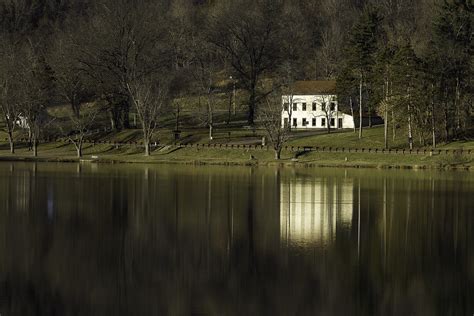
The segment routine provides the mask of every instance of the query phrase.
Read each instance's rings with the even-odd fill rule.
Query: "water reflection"
[[[352,179],[342,178],[335,179],[315,177],[307,180],[303,180],[296,178],[289,178],[280,184],[281,191],[280,198],[280,235],[283,242],[303,246],[317,245],[322,246],[326,246],[335,240],[339,230],[350,230],[352,224],[353,214],[353,195],[354,185]]]
[[[474,183],[471,173],[393,172],[382,171],[249,168],[79,165],[49,164],[0,164],[0,315],[266,315],[376,315],[466,315],[474,308],[474,202],[472,198]]]

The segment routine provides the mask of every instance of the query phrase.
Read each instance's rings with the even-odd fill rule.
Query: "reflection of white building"
[[[281,182],[280,209],[280,236],[282,242],[299,245],[325,245],[335,240],[338,230],[342,229],[347,230],[351,227],[353,212],[353,183],[351,179],[332,179],[320,178],[310,181],[291,180],[287,183]]]

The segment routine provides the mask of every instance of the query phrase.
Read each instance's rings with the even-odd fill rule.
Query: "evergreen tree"
[[[408,142],[410,149],[413,149],[413,118],[416,106],[417,86],[420,78],[419,65],[419,61],[410,43],[407,43],[399,48],[396,52],[393,59],[394,67],[393,66],[394,92],[397,97],[396,99],[398,104],[397,108],[399,112],[400,117],[402,117],[407,121]]]
[[[359,139],[362,138],[362,122],[364,106],[363,97],[367,84],[367,80],[370,76],[375,60],[374,60],[377,49],[378,35],[379,35],[381,18],[374,7],[367,7],[354,27],[351,32],[348,48],[346,52],[347,66],[353,71],[355,76],[358,78],[359,88]]]
[[[461,131],[465,131],[468,126],[468,119],[470,115],[470,106],[472,98],[472,74],[473,38],[473,30],[474,8],[470,2],[466,0],[458,1],[445,1],[439,10],[438,16],[434,20],[434,35],[432,43],[432,50],[435,55],[433,58],[438,69],[439,86],[441,93],[444,111],[444,119],[445,139],[449,141],[451,129],[456,137]]]

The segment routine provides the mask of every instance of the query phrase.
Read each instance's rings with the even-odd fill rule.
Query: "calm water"
[[[408,315],[472,315],[474,311],[474,174],[466,172],[436,172],[318,169],[291,169],[214,167],[0,163],[0,312],[2,316],[19,315]]]

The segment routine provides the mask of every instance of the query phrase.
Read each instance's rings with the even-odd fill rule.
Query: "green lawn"
[[[358,139],[358,132],[354,133],[352,130],[334,131],[328,134],[321,130],[312,132],[300,131],[293,132],[287,145],[292,146],[306,146],[321,147],[344,148],[374,148],[382,149],[384,146],[383,126],[368,128],[363,129],[363,135],[362,139]],[[265,131],[261,129],[253,130],[240,127],[228,127],[225,125],[219,125],[214,128],[213,135],[213,141],[209,140],[209,130],[206,128],[188,128],[182,129],[179,142],[184,144],[195,143],[240,144],[260,144],[263,136],[265,136]],[[88,137],[89,140],[118,142],[142,142],[142,133],[140,129],[128,129],[117,132],[101,132]],[[449,149],[474,149],[474,140],[469,139],[451,142],[446,144],[442,143],[438,144],[438,148]],[[162,144],[170,144],[174,143],[174,134],[173,129],[169,128],[160,129],[155,133],[154,140]],[[407,148],[406,134],[403,130],[399,130],[394,141],[391,136],[389,140],[389,145],[391,149],[398,149]],[[27,136],[25,131],[17,130],[15,134],[17,138],[23,138]],[[5,132],[0,131],[0,141],[5,141],[7,136]],[[417,142],[414,143],[415,148],[430,148],[430,146],[423,147]]]
[[[447,167],[474,168],[473,155],[458,156],[450,154],[444,154],[432,156],[426,155],[350,153],[325,153],[309,152],[308,153],[283,151],[281,161],[274,160],[274,154],[272,150],[203,148],[176,148],[172,146],[166,146],[155,149],[150,157],[144,157],[143,148],[132,146],[117,147],[102,144],[93,146],[89,144],[85,146],[83,159],[91,160],[94,155],[101,161],[107,162],[154,163],[164,162],[171,163],[237,164],[267,165],[272,164],[298,164],[306,166],[329,166],[352,167],[403,168],[407,167],[434,168]],[[76,152],[73,146],[69,144],[50,143],[39,145],[39,160],[60,161],[77,161]],[[8,154],[8,148],[4,142],[0,147],[0,157],[5,160],[31,157],[31,153],[24,147],[19,147],[15,155]]]
[[[297,152],[283,151],[282,160],[277,162],[271,149],[266,150],[204,148],[177,148],[170,146],[160,147],[154,149],[151,157],[143,157],[143,148],[138,145],[129,145],[116,147],[112,145],[98,144],[94,146],[86,144],[83,151],[85,159],[91,159],[91,156],[98,156],[100,160],[123,162],[174,162],[193,163],[266,164],[283,163],[294,164],[296,161],[308,165],[389,167],[419,166],[431,168],[436,168],[445,166],[472,167],[474,155],[466,154],[462,155],[444,154],[432,156],[427,155],[350,153],[335,153]],[[287,146],[303,146],[345,148],[384,148],[383,127],[364,128],[362,140],[358,138],[358,134],[350,130],[337,131],[327,134],[323,131],[317,131],[313,133],[302,131],[293,132]],[[207,128],[183,129],[181,135],[180,142],[184,144],[202,143],[229,144],[256,144],[261,142],[264,131],[221,125],[214,128],[214,139],[210,142]],[[74,145],[63,143],[48,143],[39,145],[39,158],[45,160],[66,160],[77,161]],[[129,129],[118,132],[101,132],[90,136],[88,140],[116,142],[123,143],[136,142],[140,144],[142,140],[141,129]],[[21,157],[31,157],[31,153],[27,149],[25,144],[17,144],[17,150],[14,156],[10,155],[5,132],[0,132],[0,158],[5,160]],[[174,142],[174,136],[172,128],[158,130],[154,138],[160,144],[170,144]],[[474,140],[465,140],[444,144],[440,144],[437,148],[450,149],[474,149]],[[399,129],[395,140],[390,139],[390,148],[395,149],[406,148],[406,133]],[[18,131],[16,137],[25,137],[25,132]]]
[[[355,132],[351,131],[333,131],[329,134],[299,137],[290,141],[288,145],[299,146],[311,146],[339,148],[384,148],[384,131],[383,126],[376,126],[378,127],[366,128],[363,129],[363,135],[361,139],[358,138],[358,131]],[[394,140],[391,133],[389,135],[389,147],[392,149],[397,149],[408,148],[406,131],[399,129]],[[457,141],[445,144],[442,143],[438,145],[439,148],[452,149],[474,149],[474,140],[465,140],[463,141]],[[415,140],[414,145],[415,148],[430,148],[430,146],[423,147],[419,142]]]

